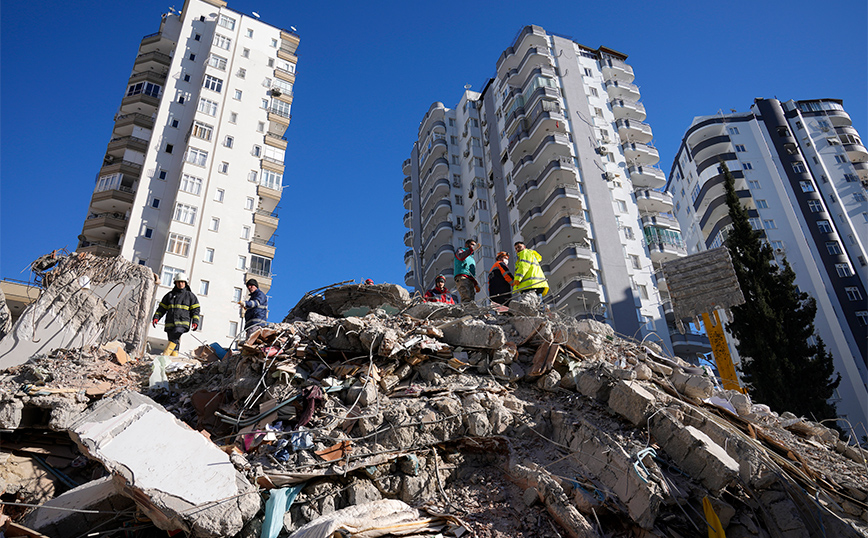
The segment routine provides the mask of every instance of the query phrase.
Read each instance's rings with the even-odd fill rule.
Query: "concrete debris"
[[[124,343],[126,351],[142,356],[150,313],[156,289],[156,280],[152,271],[146,267],[129,262],[121,258],[103,258],[84,253],[78,253],[54,260],[51,271],[42,280],[47,284],[39,299],[27,308],[8,333],[0,341],[0,370],[24,363],[33,356],[61,348],[65,349],[97,345],[117,340]]]
[[[694,536],[707,534],[705,514],[712,510],[729,537],[868,536],[868,459],[849,434],[791,414],[778,415],[736,391],[725,391],[701,370],[652,346],[618,337],[605,323],[566,319],[525,297],[507,309],[423,303],[396,285],[336,285],[307,295],[283,321],[258,331],[235,350],[182,359],[184,367],[165,368],[165,389],[147,387],[153,358],[129,348],[130,341],[117,336],[44,351],[0,375],[0,424],[19,438],[3,444],[0,473],[8,498],[43,506],[9,509],[23,523],[54,536],[77,535],[94,530],[99,518],[54,513],[51,506],[95,511],[105,518],[147,521],[159,528],[199,536],[294,536],[371,536],[409,534],[416,536],[613,536]],[[40,475],[42,493],[28,492],[28,473]],[[50,279],[49,288],[65,281],[61,270]],[[53,436],[54,445],[39,444],[37,434]],[[271,494],[267,509],[260,498]],[[67,433],[75,443],[59,441]]]
[[[0,341],[11,331],[12,325],[12,314],[7,304],[4,292],[0,289]]]

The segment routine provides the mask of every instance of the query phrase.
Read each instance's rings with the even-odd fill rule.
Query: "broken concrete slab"
[[[137,504],[159,528],[166,530],[182,529],[198,537],[209,538],[235,534],[260,508],[260,499],[255,488],[233,467],[228,455],[203,436],[175,418],[154,401],[138,393],[124,392],[108,400],[102,400],[72,425],[70,435],[84,453],[100,462],[114,474],[123,494],[135,500]]]
[[[498,349],[502,347],[506,344],[506,336],[501,326],[487,323],[479,319],[472,319],[458,323],[454,323],[442,328],[445,342],[453,346],[470,347],[492,349]]]
[[[37,301],[27,308],[7,335],[0,342],[0,370],[22,364],[34,355],[60,348],[86,347],[116,340],[123,342],[127,351],[139,356],[143,353],[156,286],[155,276],[149,268],[119,258],[104,258],[82,253],[62,258],[53,269],[50,282]]]
[[[6,298],[4,292],[0,288],[0,340],[10,332],[12,327],[12,314],[6,302]]]
[[[74,488],[43,504],[28,515],[24,521],[24,525],[50,536],[74,536],[87,533],[103,520],[116,517],[116,513],[134,508],[133,500],[121,495],[111,476],[106,476]],[[94,512],[105,512],[98,515]]]
[[[409,292],[403,287],[393,284],[360,284],[358,285],[349,285],[327,289],[324,294],[324,302],[335,315],[342,316],[363,316],[377,309],[381,309],[390,315],[394,314],[406,307],[410,301]]]
[[[638,383],[631,383],[623,380],[616,383],[612,389],[609,396],[608,403],[609,407],[616,413],[630,421],[633,425],[642,426],[646,424],[648,416],[655,411],[656,399],[650,392],[646,390]]]

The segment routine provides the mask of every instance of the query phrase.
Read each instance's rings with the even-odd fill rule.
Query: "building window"
[[[228,173],[229,163],[224,161],[223,163],[222,161],[218,167],[218,172],[224,174]]]
[[[161,91],[161,86],[148,82],[140,82],[129,86],[127,93],[127,97],[134,95],[143,94],[159,98]]]
[[[215,195],[214,200],[218,202],[223,202],[225,194],[225,193],[224,189],[217,189],[215,193]]]
[[[631,266],[635,269],[641,269],[641,263],[639,257],[636,255],[629,254],[629,258],[631,263]]]
[[[225,140],[224,141],[224,146],[228,148],[232,148],[234,143],[234,138],[231,136],[226,136]]]
[[[251,258],[250,271],[255,274],[266,277],[271,277],[271,267],[272,259],[266,258],[260,256],[252,255]]]
[[[804,173],[805,171],[804,163],[800,161],[797,161],[792,163],[792,167],[795,173]]]
[[[195,137],[200,138],[206,140],[211,140],[213,130],[213,126],[197,121],[195,121],[193,125],[192,134]]]
[[[171,127],[176,128],[178,128],[179,124],[179,120],[175,119],[172,119],[171,124],[170,122]]]
[[[173,144],[169,144],[167,143],[165,147],[165,152],[169,154],[171,154],[173,151]]]
[[[222,79],[219,79],[210,75],[206,75],[204,80],[203,87],[210,90],[220,93],[222,90],[222,85],[223,83]]]
[[[854,182],[858,181],[858,177],[854,174],[850,173],[846,173],[845,172],[844,177],[845,182]]]
[[[143,236],[148,239],[151,239],[153,235],[153,231],[155,231],[151,228],[146,227],[144,231],[144,232]]]
[[[275,190],[280,190],[282,181],[282,175],[269,170],[262,170],[261,179],[260,184],[268,188]]]
[[[199,295],[202,296],[207,296],[209,291],[210,284],[209,281],[205,280],[201,280],[200,282]]]
[[[746,152],[746,150],[745,146],[740,144],[736,144],[735,147],[735,151],[738,152]]]
[[[764,209],[768,208],[768,205],[766,200],[765,200],[760,199],[756,200],[756,207],[760,209]]]
[[[848,263],[841,263],[839,264],[835,264],[836,271],[839,277],[849,277],[853,275],[852,271]]]
[[[170,233],[167,248],[167,252],[185,257],[188,256],[191,243],[191,238],[174,233]]]
[[[234,30],[235,24],[235,20],[225,15],[221,14],[218,20],[218,25],[222,27],[226,28],[230,30]]]
[[[225,58],[218,56],[212,53],[209,57],[207,64],[210,66],[220,70],[226,70],[227,61]]]
[[[237,74],[238,77],[243,79],[246,78],[246,69],[242,68],[239,68]]]
[[[590,92],[593,97],[599,97],[598,90],[595,88],[590,88]]]
[[[777,240],[775,241],[771,241],[771,245],[774,250],[777,251],[782,251],[783,249],[783,242],[781,241]]]
[[[165,170],[160,170],[158,174],[158,178],[161,180],[165,180],[167,177],[167,171]]]
[[[254,145],[253,147],[252,154],[256,157],[260,157],[262,148],[258,145]]]
[[[251,170],[248,176],[248,180],[251,182],[256,182],[258,173],[256,170]]]
[[[273,48],[277,48],[278,46],[278,40],[274,38],[272,38],[271,41],[271,47]]]
[[[163,266],[161,277],[161,285],[171,287],[174,285],[174,277],[178,274],[184,273],[183,269],[167,266]]]
[[[249,240],[250,234],[250,227],[248,226],[243,226],[240,238],[245,240]]]
[[[234,99],[237,100],[241,100],[242,96],[242,90],[236,89],[234,92]]]
[[[159,208],[160,203],[160,199],[158,198],[153,198],[151,202],[151,207],[155,208]]]
[[[856,315],[859,320],[861,325],[864,326],[868,325],[868,311],[858,311],[857,310]]]
[[[265,126],[264,122],[258,122],[257,128],[257,132],[261,132],[260,133],[264,132]],[[267,108],[267,100],[264,101],[266,101],[266,105],[262,108]]]
[[[232,40],[226,37],[216,33],[213,42],[214,46],[225,50],[229,50],[231,48],[231,44]]]
[[[237,335],[238,329],[238,322],[231,321],[230,323],[229,321],[229,332],[228,336],[233,338]]]
[[[249,58],[250,50],[249,48],[243,48],[241,56],[244,58]]]
[[[218,103],[204,98],[200,98],[199,103],[197,110],[201,112],[211,116],[215,116],[217,111]]]
[[[237,118],[238,114],[236,112],[232,112],[230,113],[229,122],[233,124],[234,124],[237,122]]]
[[[837,163],[841,164],[849,162],[848,161],[845,155],[836,155],[834,156],[836,163]]]
[[[752,170],[752,164],[749,162],[743,162],[742,164],[743,170]]]
[[[739,131],[737,127],[729,127],[728,130],[729,134],[736,135],[740,134],[739,133]]]
[[[461,195],[454,195],[455,199],[455,204],[458,205],[463,205],[463,196]]]
[[[173,219],[176,221],[191,225],[195,224],[197,212],[197,208],[196,207],[181,203],[176,203]]]
[[[254,34],[254,30],[249,28],[247,29],[246,30],[246,37],[251,38],[252,38]]]
[[[200,41],[201,39],[201,34],[197,33],[194,36],[194,40],[196,41]]]
[[[842,254],[842,250],[839,243],[836,241],[827,241],[826,244],[827,252],[831,255],[838,255]]]
[[[766,229],[776,229],[776,224],[774,220],[772,219],[765,219],[767,220],[763,220],[763,227]]]
[[[814,192],[815,190],[811,181],[801,181],[799,182],[802,192]]]
[[[242,298],[242,293],[243,293],[241,288],[235,287],[233,291],[233,298],[232,300],[236,302],[241,300]]]
[[[245,209],[248,210],[253,210],[254,208],[254,200],[251,196],[246,198]]]
[[[818,220],[817,223],[818,228],[821,233],[830,233],[832,232],[832,228],[829,221],[827,220]]]
[[[624,226],[624,230],[625,238],[629,240],[631,240],[635,239],[635,236],[632,227],[626,226]]]
[[[193,53],[190,53],[188,57],[190,61],[195,61],[196,57],[197,56]]]
[[[212,217],[209,226],[209,230],[217,232],[219,229],[220,219],[216,217]]]
[[[193,164],[200,166],[205,166],[207,161],[208,152],[192,147],[188,149],[186,157],[186,161]]]
[[[750,189],[760,189],[761,185],[759,181],[757,180],[749,180],[748,183]]]
[[[823,211],[822,201],[818,200],[809,200],[808,199],[807,204],[809,208],[812,213],[815,213]]]
[[[238,256],[237,263],[237,269],[244,270],[246,270],[246,257],[244,256]]]
[[[649,296],[647,291],[647,287],[644,285],[638,285],[638,291],[641,298],[645,300],[649,299]]]
[[[283,101],[277,100],[273,100],[271,111],[281,116],[286,118],[290,118],[290,104]]]
[[[866,197],[864,193],[860,192],[858,192],[853,194],[853,197],[854,201],[861,203],[866,201]]]
[[[762,222],[760,218],[749,218],[749,222],[753,230],[761,230],[762,228]]]
[[[204,262],[210,263],[214,263],[214,258],[215,250],[212,248],[205,248]]]

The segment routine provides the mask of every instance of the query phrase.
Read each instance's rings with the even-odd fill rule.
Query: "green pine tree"
[[[762,234],[751,227],[746,209],[739,200],[735,190],[735,181],[725,163],[721,164],[725,178],[726,200],[733,223],[726,242],[746,303],[732,309],[734,320],[725,326],[739,341],[736,347],[742,359],[740,370],[745,384],[753,400],[767,405],[776,412],[789,412],[818,420],[836,417],[836,407],[828,402],[840,382],[840,376],[834,373],[833,358],[827,351],[821,338],[817,337],[815,345],[808,342],[814,331],[814,319],[817,311],[815,299],[797,289],[794,283],[795,273],[785,259],[781,268],[776,265],[771,247],[761,241]]]

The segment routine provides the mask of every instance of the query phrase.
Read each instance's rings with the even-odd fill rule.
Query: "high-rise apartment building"
[[[725,162],[735,178],[738,197],[747,208],[752,226],[761,231],[779,261],[786,259],[796,273],[796,285],[817,300],[816,331],[834,357],[836,370],[842,378],[836,403],[840,414],[868,426],[868,366],[868,325],[866,253],[868,242],[868,207],[865,188],[868,183],[868,153],[840,100],[828,99],[781,102],[775,99],[756,99],[749,112],[696,117],[686,132],[669,175],[667,190],[675,199],[675,212],[691,253],[722,245],[731,223],[725,201],[724,181],[719,162]]]
[[[482,243],[477,272],[483,289],[497,250],[513,251],[513,242],[520,239],[543,256],[543,267],[551,287],[549,304],[568,316],[605,318],[622,335],[655,341],[687,358],[711,351],[706,337],[695,334],[680,335],[675,329],[660,268],[665,260],[687,255],[674,215],[671,195],[664,192],[665,174],[655,166],[659,158],[631,68],[622,53],[603,47],[592,49],[534,26],[526,26],[496,61],[496,76],[479,92],[466,90],[454,109],[435,102],[422,119],[410,158],[403,162],[405,198],[406,284],[420,291],[432,286],[436,274],[452,275],[453,251],[471,237]]]
[[[231,11],[223,0],[187,0],[182,11],[163,14],[159,31],[142,39],[122,99],[83,227],[78,250],[109,256],[120,256],[151,268],[161,277],[158,299],[172,287],[174,274],[185,273],[202,306],[201,340],[209,342],[234,336],[243,328],[236,301],[246,295],[245,280],[254,277],[266,293],[271,285],[271,265],[276,251],[272,239],[278,224],[277,206],[280,202],[286,145],[285,131],[289,125],[299,41],[297,34],[261,22],[258,17]],[[158,345],[165,337],[161,327],[151,331],[149,340]],[[190,338],[182,340],[183,347],[190,348],[197,344]]]

